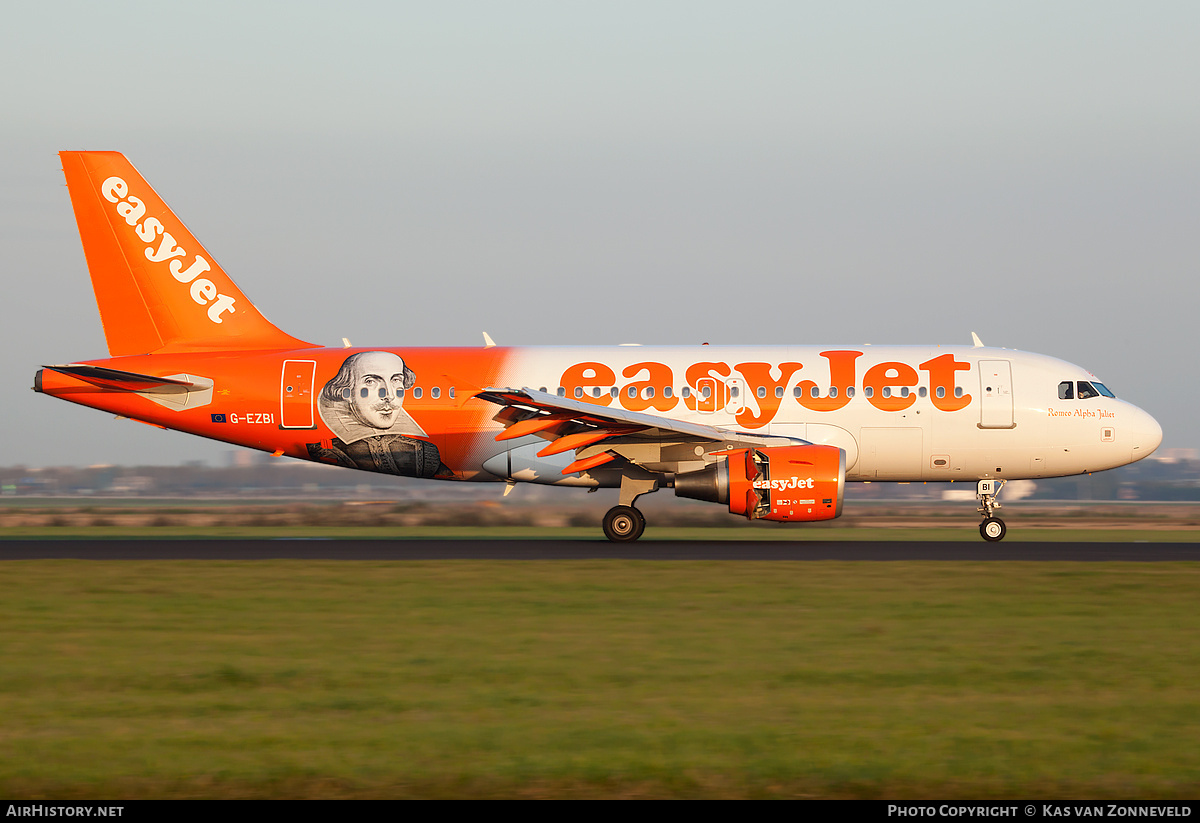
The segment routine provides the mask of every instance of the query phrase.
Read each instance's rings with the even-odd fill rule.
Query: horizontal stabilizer
[[[85,364],[46,365],[35,374],[34,390],[40,392],[48,390],[42,373],[49,372],[64,375],[84,382],[106,392],[128,392],[174,411],[181,411],[207,405],[212,401],[214,381],[206,377],[188,374],[174,374],[166,376],[150,375]],[[71,393],[88,390],[81,387],[61,383],[52,379],[50,393]]]
[[[42,368],[75,377],[98,387],[122,391],[143,392],[172,387],[185,390],[197,386],[193,381],[147,375],[131,372],[82,364],[48,365]]]

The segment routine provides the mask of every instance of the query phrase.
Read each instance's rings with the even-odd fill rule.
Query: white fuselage
[[[1087,370],[1055,358],[1012,350],[981,347],[855,346],[833,347],[624,347],[511,349],[498,384],[534,388],[612,408],[620,408],[758,434],[783,436],[845,449],[847,480],[930,481],[1033,478],[1079,474],[1125,465],[1149,455],[1161,441],[1161,428],[1149,414],[1127,402],[1100,394],[1080,400],[1075,385],[1096,382]],[[565,477],[558,472],[571,455],[537,458],[535,453],[545,442],[535,438],[496,445],[491,455],[481,455],[486,479],[504,477],[567,485],[605,485],[603,472]],[[1071,384],[1071,398],[1060,398],[1062,384]]]

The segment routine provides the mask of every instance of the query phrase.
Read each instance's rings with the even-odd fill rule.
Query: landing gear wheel
[[[632,542],[639,539],[645,529],[645,518],[638,510],[630,506],[617,505],[607,512],[603,520],[603,529],[606,537],[613,542]]]
[[[989,542],[998,542],[1004,538],[1007,530],[1004,521],[997,517],[988,517],[981,522],[980,527],[980,532],[983,539]]]

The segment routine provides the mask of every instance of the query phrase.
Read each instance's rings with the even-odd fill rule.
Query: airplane
[[[973,332],[973,346],[723,346],[503,347],[485,333],[482,347],[418,348],[324,347],[287,335],[264,317],[124,156],[116,152],[60,152],[110,357],[40,368],[33,390],[142,422],[272,453],[354,469],[430,479],[503,483],[505,496],[518,483],[618,489],[618,503],[603,516],[603,533],[614,542],[636,541],[646,521],[635,505],[640,496],[670,487],[678,497],[709,501],[747,519],[803,523],[839,517],[847,481],[974,481],[982,538],[991,542],[1006,537],[998,496],[1006,481],[1084,474],[1125,465],[1149,456],[1161,443],[1162,429],[1150,414],[1116,396],[1085,369],[1052,357],[984,345]]]

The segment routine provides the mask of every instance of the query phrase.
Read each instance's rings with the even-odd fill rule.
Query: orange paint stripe
[[[572,419],[572,415],[562,414],[549,414],[526,420],[516,422],[495,437],[495,441],[504,441],[536,433],[552,427],[561,422]]]
[[[614,460],[614,455],[604,452],[593,456],[574,461],[562,470],[562,475],[567,475],[587,470]]]
[[[539,457],[545,457],[556,454],[585,447],[613,436],[613,432],[605,429],[601,429],[562,436],[549,444],[537,453]]]

